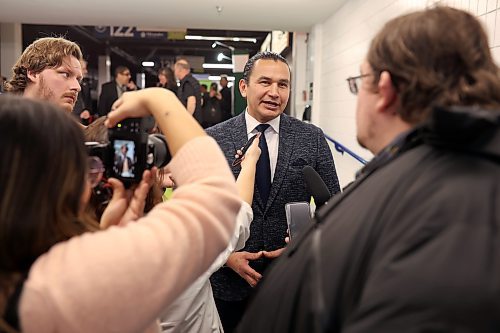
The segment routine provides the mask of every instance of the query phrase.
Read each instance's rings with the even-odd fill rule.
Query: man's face
[[[125,70],[122,72],[117,74],[116,80],[119,84],[123,86],[128,84],[129,83],[131,78],[131,74],[129,70]]]
[[[54,68],[47,68],[37,74],[29,74],[30,79],[34,85],[34,93],[32,97],[52,102],[59,105],[67,112],[72,112],[74,106],[79,92],[81,88],[79,83],[83,76],[82,72],[81,65],[78,59],[72,56],[68,56],[63,59],[61,66]]]
[[[260,59],[255,62],[254,67],[249,78],[248,84],[243,80],[240,81],[240,90],[243,97],[246,97],[249,114],[261,123],[267,122],[279,116],[284,110],[288,102],[290,91],[290,73],[287,65],[280,61],[275,61],[271,59]]]
[[[370,75],[359,79],[357,83],[358,85],[358,92],[356,114],[357,136],[358,143],[363,147],[370,150],[370,144],[373,140],[376,134],[376,125],[374,116],[375,114],[375,107],[378,95],[373,86],[373,81],[374,77],[371,75],[373,71],[367,61],[365,59],[360,68],[361,75],[370,74]]]
[[[228,82],[227,78],[223,77],[220,80],[220,85],[225,88],[226,86],[227,88]]]
[[[177,80],[182,80],[184,78],[185,74],[185,73],[182,67],[178,65],[174,65],[174,74]]]

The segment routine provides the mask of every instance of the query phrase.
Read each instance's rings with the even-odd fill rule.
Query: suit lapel
[[[281,187],[283,182],[290,162],[290,158],[293,150],[294,136],[295,136],[292,127],[292,123],[287,115],[283,114],[281,116],[280,123],[279,144],[276,168],[267,204],[265,210],[269,209],[276,197]]]
[[[230,153],[233,155],[229,157],[232,164],[236,151],[245,145],[247,141],[247,132],[245,118],[245,113],[243,112],[242,114],[234,118],[234,123],[229,126],[229,133],[234,146],[233,145],[234,150]],[[235,175],[239,174],[241,169],[240,165],[233,167],[232,165],[231,167]]]

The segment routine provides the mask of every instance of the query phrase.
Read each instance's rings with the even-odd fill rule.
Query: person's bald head
[[[174,68],[174,72],[175,76],[178,80],[182,80],[185,76],[189,74],[191,70],[191,67],[189,63],[186,59],[180,59],[175,63]]]

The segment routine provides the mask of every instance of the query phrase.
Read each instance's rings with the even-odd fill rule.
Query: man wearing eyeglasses
[[[263,281],[239,328],[240,332],[500,332],[500,244],[498,232],[500,228],[500,72],[491,55],[486,34],[478,20],[468,12],[446,7],[437,7],[401,16],[389,21],[373,39],[365,59],[360,66],[360,75],[348,79],[350,91],[357,95],[356,125],[358,142],[376,155],[361,171],[356,180],[317,214],[317,226],[281,256]]]
[[[99,99],[98,110],[99,116],[104,116],[108,114],[111,110],[113,104],[124,92],[129,91],[137,90],[137,86],[135,84],[131,79],[131,72],[127,67],[123,66],[118,66],[115,70],[115,76],[114,80],[103,84],[101,88],[101,91]]]

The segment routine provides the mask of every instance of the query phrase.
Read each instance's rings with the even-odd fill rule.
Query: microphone
[[[317,208],[319,208],[327,202],[331,197],[331,193],[319,174],[310,166],[306,166],[303,168],[304,178],[306,183],[306,187],[309,192],[314,199]]]

